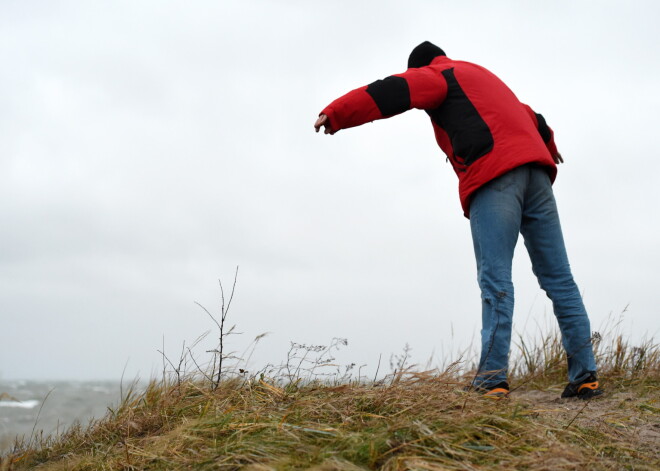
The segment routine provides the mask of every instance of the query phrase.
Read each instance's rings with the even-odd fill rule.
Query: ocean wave
[[[0,401],[0,407],[19,408],[28,409],[32,409],[39,405],[39,400],[27,400],[25,401]]]

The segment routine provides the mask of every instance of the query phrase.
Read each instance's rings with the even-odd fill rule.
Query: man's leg
[[[474,382],[476,387],[489,387],[506,380],[511,336],[514,296],[511,274],[512,259],[520,228],[523,198],[527,175],[525,166],[510,172],[490,182],[479,189],[473,197],[470,208],[470,221],[478,273],[478,282],[481,290],[482,308],[481,353],[478,374]]]
[[[532,263],[532,267],[541,287],[552,301],[555,315],[558,321],[562,336],[562,341],[568,357],[568,374],[570,383],[580,382],[596,371],[596,367],[592,347],[590,325],[587,313],[577,286],[574,281],[570,268],[565,247],[556,205],[549,177],[545,171],[538,167],[530,167],[530,181],[525,198],[521,228],[521,232]]]

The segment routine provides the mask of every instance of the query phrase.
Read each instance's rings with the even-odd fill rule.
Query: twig
[[[176,368],[172,362],[163,351],[158,350],[158,352],[162,354],[162,355],[167,361],[170,365],[175,373],[178,375],[177,366]]]
[[[584,411],[591,401],[589,400],[587,400],[584,405],[578,412],[564,428],[564,430],[568,429],[581,413]]]
[[[190,346],[188,349],[189,355],[191,359],[197,368],[200,373],[208,380],[211,382],[213,382],[213,378],[210,377],[203,371],[194,358],[194,357],[190,348]]]
[[[229,309],[233,299],[236,285],[237,281],[237,277],[239,268],[239,266],[237,266],[235,272],[235,274],[231,292],[229,300],[227,304],[226,310],[224,310],[224,315],[225,317]],[[223,302],[224,304],[224,300],[223,298]]]
[[[221,328],[221,326],[212,314],[202,305],[199,302],[195,301],[195,305],[196,303],[200,308],[204,310],[218,327],[220,330]]]

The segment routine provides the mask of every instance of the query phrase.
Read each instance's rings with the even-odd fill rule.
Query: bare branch
[[[226,310],[223,310],[223,316],[225,316],[229,309],[233,299],[236,285],[237,281],[237,277],[239,268],[239,266],[237,266],[235,272],[235,274],[232,288],[229,300],[227,304]],[[224,301],[223,299],[223,303],[224,305]]]
[[[208,376],[202,369],[196,361],[194,357],[190,348],[189,346],[188,351],[191,359],[197,368],[200,373],[208,380],[212,383],[213,383],[213,378]]]
[[[206,312],[213,321],[218,327],[219,328],[221,328],[221,326],[213,315],[202,305],[199,302],[195,301],[195,305],[196,304]]]

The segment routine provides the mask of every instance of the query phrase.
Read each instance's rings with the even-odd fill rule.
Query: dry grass
[[[60,437],[47,438],[36,444],[17,443],[13,451],[1,460],[0,471],[30,469],[57,470],[221,470],[245,469],[256,471],[288,469],[337,470],[378,469],[388,470],[573,469],[660,469],[660,355],[658,346],[649,341],[638,347],[629,346],[620,336],[597,344],[601,378],[608,392],[604,398],[588,402],[558,399],[566,374],[558,338],[552,335],[533,348],[521,345],[519,358],[512,369],[512,384],[518,387],[508,400],[492,401],[462,390],[466,375],[456,364],[444,371],[413,372],[411,368],[401,369],[376,383],[355,380],[344,375],[333,380],[301,379],[300,370],[282,368],[279,375],[226,378],[213,388],[200,375],[152,382],[143,392],[128,391],[119,407],[87,428],[74,427]]]

